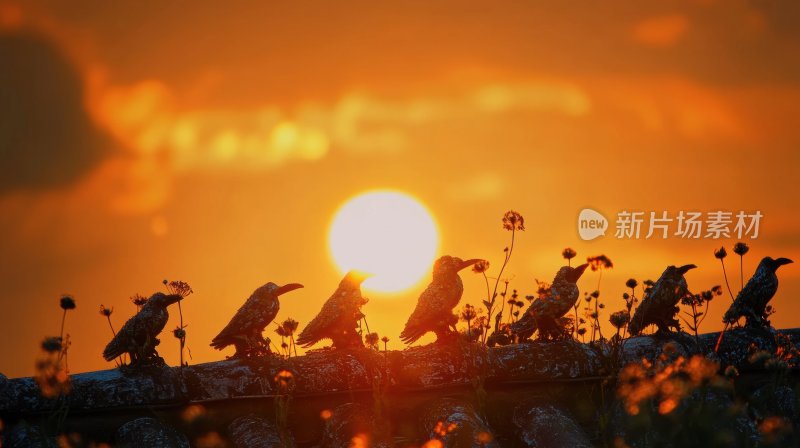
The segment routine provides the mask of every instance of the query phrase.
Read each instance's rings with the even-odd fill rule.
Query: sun
[[[360,194],[350,199],[341,206],[334,216],[329,233],[329,247],[334,262],[342,274],[354,268],[374,275],[363,283],[363,288],[390,293],[399,292],[414,286],[427,276],[438,249],[439,241],[437,227],[432,215],[420,201],[403,192],[386,190],[378,190]]]

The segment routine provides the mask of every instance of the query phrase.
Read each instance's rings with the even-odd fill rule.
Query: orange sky
[[[334,211],[350,196],[375,188],[398,188],[420,199],[433,212],[441,230],[441,254],[487,258],[497,267],[508,235],[499,225],[503,211],[512,208],[525,215],[527,231],[521,234],[509,272],[522,295],[534,292],[534,277],[550,281],[561,263],[560,250],[575,247],[579,259],[605,252],[617,265],[603,277],[603,298],[610,312],[620,308],[626,278],[655,279],[668,264],[696,263],[701,268],[688,274],[690,289],[701,291],[723,281],[712,249],[735,240],[579,240],[574,224],[580,208],[592,207],[612,217],[620,210],[760,210],[764,215],[760,233],[744,263],[748,274],[765,254],[800,259],[797,195],[800,100],[800,6],[787,2],[714,1],[616,2],[613,6],[566,2],[490,2],[481,6],[459,2],[245,3],[222,10],[217,2],[193,1],[191,7],[125,0],[109,3],[32,1],[23,5],[0,1],[0,56],[0,92],[19,100],[0,107],[1,120],[19,128],[3,141],[0,193],[0,371],[9,376],[30,375],[41,338],[59,331],[58,295],[71,292],[79,304],[66,323],[73,342],[69,360],[72,372],[112,367],[99,356],[111,334],[97,309],[112,306],[117,328],[134,310],[127,297],[157,291],[163,278],[188,280],[196,292],[183,305],[193,363],[223,358],[207,344],[254,289],[267,281],[304,283],[306,288],[286,296],[279,318],[293,317],[305,326],[340,279],[328,255],[326,235]],[[389,348],[401,348],[397,336],[423,285],[392,298],[368,292],[370,326],[391,338]],[[800,275],[796,264],[783,267],[773,323],[779,327],[798,326]],[[482,299],[482,280],[466,271],[464,303]],[[716,298],[704,330],[715,330],[729,298]],[[174,365],[178,342],[163,336],[160,353]],[[587,274],[578,286],[594,290],[597,275]],[[733,257],[728,259],[734,290],[739,272]]]

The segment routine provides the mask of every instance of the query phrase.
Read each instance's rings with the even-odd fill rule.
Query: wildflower
[[[177,327],[173,330],[173,334],[176,339],[182,340],[186,337],[186,333],[184,328],[178,327]]]
[[[592,297],[596,299],[599,298],[600,293],[599,290],[595,290],[589,295]]]
[[[579,336],[583,336],[585,335],[587,331],[586,328],[582,327],[580,328],[578,328],[577,333]]]
[[[388,348],[388,343],[390,339],[390,338],[386,336],[383,336],[381,339],[381,340],[384,344],[384,350],[385,352]]]
[[[274,378],[278,391],[285,394],[291,392],[294,388],[294,378],[293,374],[289,371],[284,369],[279,371]]]
[[[100,314],[105,317],[110,317],[113,312],[113,306],[112,308],[108,308],[104,307],[101,303],[100,308]]]
[[[606,255],[602,254],[600,255],[587,257],[587,264],[588,262],[592,271],[596,271],[600,269],[609,269],[613,268],[613,263]]]
[[[129,298],[131,301],[135,306],[140,307],[144,306],[147,302],[148,298],[138,294],[135,294]]]
[[[293,335],[298,327],[299,322],[291,318],[287,318],[282,324],[281,326],[284,330],[285,336],[289,336]]]
[[[43,350],[48,353],[56,353],[61,351],[62,347],[62,339],[59,337],[48,337],[43,340],[41,346]]]
[[[535,297],[536,296],[530,295],[526,295],[525,298],[527,300],[530,302],[532,302]]]
[[[571,263],[571,259],[575,257],[578,253],[573,249],[568,247],[563,250],[561,254],[564,259],[568,260],[568,263]]]
[[[374,332],[370,333],[368,333],[365,337],[365,342],[370,348],[377,349],[378,343],[380,339],[378,333]]]
[[[724,247],[722,247],[718,250],[714,251],[714,256],[718,259],[722,260],[723,259],[727,256],[727,252]]]
[[[459,315],[460,319],[468,322],[477,317],[477,313],[474,307],[470,304],[466,304],[462,310]]]
[[[69,393],[71,387],[69,375],[67,371],[58,360],[53,357],[37,360],[35,365],[36,373],[34,378],[40,389],[41,394],[47,398],[54,398]]]
[[[622,329],[624,326],[628,324],[630,320],[630,316],[627,311],[618,311],[611,314],[609,318],[610,323],[618,330]]]
[[[524,231],[524,219],[522,215],[515,211],[511,210],[506,212],[502,220],[504,229],[511,231],[516,230]]]
[[[626,287],[633,289],[637,287],[638,285],[638,281],[632,278],[626,281]]]
[[[489,261],[485,260],[481,260],[472,265],[472,271],[475,273],[484,273],[488,270],[490,265]]]
[[[171,294],[179,295],[184,298],[194,292],[188,283],[181,281],[173,281],[166,283],[168,281],[164,280],[166,286],[168,290]]]
[[[60,299],[60,306],[64,311],[71,310],[76,308],[76,304],[74,299],[72,296],[68,295],[63,295]]]
[[[743,242],[738,242],[734,245],[733,249],[734,253],[735,253],[740,256],[744,256],[749,250],[749,248],[747,244]]]

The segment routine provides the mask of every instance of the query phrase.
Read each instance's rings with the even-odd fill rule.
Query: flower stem
[[[63,344],[65,322],[67,311],[68,310],[64,309],[62,317],[61,327],[60,334],[60,338]]]
[[[740,292],[743,288],[743,255],[740,255]]]
[[[723,271],[725,281],[727,289],[732,300],[732,302],[735,301],[734,297],[732,294],[731,288],[730,288],[724,263],[724,259],[720,259]]]

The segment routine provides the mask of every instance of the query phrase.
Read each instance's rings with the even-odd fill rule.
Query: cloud
[[[54,46],[36,35],[17,32],[1,32],[0,38],[0,91],[0,194],[23,190],[44,190],[72,184],[91,170],[108,155],[112,142],[94,127],[83,105],[83,88],[80,76]]]
[[[463,202],[477,202],[495,200],[499,198],[505,191],[508,185],[508,181],[498,174],[494,172],[484,172],[473,176],[460,182],[450,184],[447,189],[447,193],[450,198],[456,201]]]
[[[684,15],[678,14],[673,14],[648,18],[639,22],[633,27],[632,34],[633,39],[642,44],[653,47],[669,47],[673,46],[684,37],[688,30],[689,26],[689,21]]]

